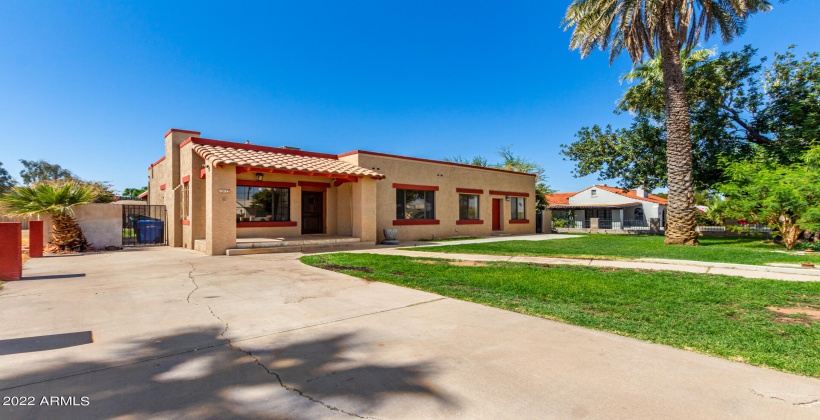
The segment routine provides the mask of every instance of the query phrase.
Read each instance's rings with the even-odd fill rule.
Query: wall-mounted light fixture
[[[510,201],[510,196],[505,196],[505,201]]]
[[[263,179],[263,174],[261,173],[256,173],[256,180],[258,181],[262,181]]]

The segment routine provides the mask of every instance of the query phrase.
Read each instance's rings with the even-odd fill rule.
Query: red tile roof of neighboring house
[[[659,204],[668,205],[668,200],[664,198],[654,195],[648,193],[648,197],[641,197],[637,195],[636,190],[626,190],[621,188],[611,187],[603,185],[597,185],[593,187],[595,187],[620,195],[626,197],[652,202]]]
[[[554,209],[571,209],[604,208],[624,208],[640,206],[642,204],[639,202],[630,202],[628,203],[602,204],[550,204],[547,208]]]
[[[570,197],[578,193],[576,192],[563,192],[561,193],[557,193],[551,194],[546,196],[547,202],[551,205],[556,204],[562,204],[564,205],[569,204],[569,197]]]
[[[636,190],[627,190],[620,188],[603,185],[594,185],[577,192],[564,192],[551,194],[546,196],[547,202],[551,205],[569,205],[569,199],[573,196],[592,188],[597,188],[616,194],[633,199],[645,201],[664,205],[668,205],[668,200],[664,198],[648,193],[648,197],[641,197],[637,195]]]

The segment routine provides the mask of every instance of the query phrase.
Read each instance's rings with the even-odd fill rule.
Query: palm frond
[[[74,206],[91,203],[97,197],[93,187],[71,181],[62,183],[46,183],[29,186],[17,186],[0,195],[0,207],[6,214],[29,216],[48,213],[53,214],[61,214],[72,213]]]

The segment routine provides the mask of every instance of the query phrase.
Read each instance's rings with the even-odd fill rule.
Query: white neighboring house
[[[657,219],[659,227],[665,226],[668,200],[649,193],[644,189],[629,190],[605,185],[594,185],[578,192],[555,193],[547,196],[548,207],[552,212],[553,220],[565,219],[571,221],[569,228],[590,228],[590,219],[597,218],[599,229],[612,229],[649,228],[652,219]]]

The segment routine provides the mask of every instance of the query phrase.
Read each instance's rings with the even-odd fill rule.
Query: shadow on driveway
[[[428,362],[390,366],[349,359],[345,356],[353,347],[354,334],[341,334],[277,346],[277,336],[268,336],[269,342],[227,343],[217,330],[201,330],[152,339],[148,342],[134,343],[122,352],[123,358],[114,363],[69,362],[57,368],[35,371],[15,377],[4,378],[3,383],[21,385],[0,388],[0,395],[33,395],[38,401],[44,396],[74,396],[77,401],[88,396],[89,405],[68,407],[50,406],[1,407],[0,418],[90,418],[129,416],[144,417],[264,418],[293,418],[309,416],[306,410],[332,415],[370,416],[392,396],[410,397],[420,402],[455,406],[452,400],[433,388],[427,378],[437,370]],[[196,349],[191,349],[193,343],[200,343]],[[252,347],[264,347],[257,351]]]

